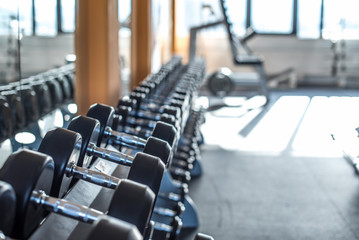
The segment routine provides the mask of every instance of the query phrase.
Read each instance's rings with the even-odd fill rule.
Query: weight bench
[[[277,87],[279,83],[288,79],[291,87],[295,86],[294,69],[289,69],[270,78],[267,75],[264,68],[264,57],[254,54],[246,43],[257,34],[251,27],[247,28],[246,34],[241,38],[236,37],[232,29],[232,24],[227,13],[226,0],[220,0],[220,7],[224,18],[215,22],[191,28],[190,35],[190,42],[189,57],[190,61],[194,58],[196,49],[196,36],[197,32],[203,29],[212,27],[224,24],[229,42],[234,65],[253,68],[254,72],[233,72],[227,68],[218,70],[207,78],[207,87],[213,95],[226,96],[237,87],[241,89],[241,93],[248,98],[251,97],[258,95],[264,95],[268,104],[269,94],[268,86]]]

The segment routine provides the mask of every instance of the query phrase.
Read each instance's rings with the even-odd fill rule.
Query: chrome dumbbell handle
[[[94,209],[74,203],[67,201],[63,199],[56,198],[49,196],[42,191],[33,191],[30,200],[33,203],[44,208],[46,210],[80,221],[87,223],[93,223],[99,216],[105,214]]]
[[[73,176],[74,177],[97,185],[102,186],[107,188],[116,189],[119,184],[121,180],[118,178],[105,174],[101,172],[81,167],[74,165],[76,164],[71,164],[67,169],[66,175],[69,177]]]
[[[132,146],[140,148],[144,148],[147,142],[145,139],[135,136],[122,132],[115,131],[110,128],[111,127],[106,127],[104,133],[106,137],[109,137],[117,142],[122,142],[131,146]]]
[[[112,151],[104,148],[98,147],[93,143],[89,143],[87,151],[88,156],[89,155],[96,156],[96,157],[104,159],[115,163],[124,165],[129,166],[131,166],[133,161],[134,157],[125,154],[117,151]]]

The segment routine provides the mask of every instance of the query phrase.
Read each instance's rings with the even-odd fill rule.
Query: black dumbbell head
[[[161,159],[148,154],[140,152],[136,154],[131,166],[128,176],[128,179],[132,180],[139,183],[146,185],[153,191],[155,195],[157,195],[160,187],[163,175],[165,170],[165,166]]]
[[[0,182],[0,231],[1,231],[6,235],[12,234],[11,233],[13,226],[15,216],[16,202],[16,198],[15,193],[11,185],[5,182],[1,181]]]
[[[143,240],[142,236],[138,230],[137,227],[124,221],[108,216],[104,215],[98,218],[93,224],[89,233],[85,239],[88,240],[96,240],[100,239],[113,240]]]
[[[36,81],[30,84],[35,91],[38,99],[40,115],[43,115],[50,112],[52,110],[52,106],[51,97],[50,91],[48,87],[44,82],[45,81]]]
[[[163,113],[162,115],[161,113],[160,121],[173,125],[177,130],[178,132],[179,128],[179,123],[173,115],[168,115],[170,114]]]
[[[64,103],[64,96],[61,87],[59,83],[54,77],[51,77],[45,81],[48,86],[51,94],[52,99],[51,100],[53,109],[58,107],[62,104]]]
[[[33,191],[40,190],[44,191],[48,195],[51,189],[54,169],[54,161],[48,156],[37,152],[24,149],[11,154],[0,171],[0,180],[8,183],[13,187],[16,194],[16,209],[14,226],[11,234],[10,235],[11,237],[23,239],[28,237],[40,223],[47,213],[44,209],[38,207],[30,201],[31,196]]]
[[[140,109],[140,104],[141,106],[142,102],[146,97],[147,96],[143,93],[136,92],[132,92],[130,95],[131,100],[132,99],[135,99],[137,102],[136,107],[133,108],[137,111]]]
[[[25,113],[26,119],[26,124],[28,125],[38,120],[40,115],[39,111],[39,107],[38,100],[36,94],[36,93],[32,88],[31,86],[22,86],[17,89],[17,90],[20,97],[24,106]]]
[[[89,117],[83,116],[80,115],[72,119],[68,127],[69,130],[76,132],[80,134],[82,138],[82,142],[80,154],[78,161],[78,165],[80,166],[87,167],[91,164],[91,160],[93,158],[87,155],[87,151],[89,143],[97,143],[98,137],[99,139],[100,128],[100,124],[98,120]]]
[[[0,142],[1,142],[6,139],[11,137],[13,133],[13,117],[11,109],[6,97],[2,96],[0,96]]]
[[[112,198],[108,212],[108,215],[125,221],[135,225],[137,227],[141,234],[143,234],[148,223],[150,219],[153,207],[155,196],[148,186],[126,179],[121,181],[116,189]]]
[[[116,112],[121,118],[118,122],[117,124],[122,125],[124,126],[127,122],[127,118],[129,115],[129,114],[132,110],[132,108],[131,107],[123,106],[121,105],[120,107],[119,105],[116,111]],[[115,129],[119,126],[111,126]]]
[[[175,146],[177,142],[177,132],[174,126],[170,124],[164,122],[158,121],[156,124],[151,136],[165,141],[168,142],[171,147],[171,148],[175,148]]]
[[[168,115],[172,115],[176,118],[174,119],[180,119],[181,117],[181,109],[177,107],[173,106],[166,105],[162,106],[162,109],[163,113],[170,114]]]
[[[75,86],[75,78],[73,70],[70,70],[70,71],[63,73],[65,74],[64,76],[67,81],[68,81],[70,89],[70,97],[72,100],[74,96]]]
[[[71,182],[72,178],[66,176],[66,170],[71,164],[78,165],[78,161],[81,149],[82,142],[80,134],[63,128],[57,128],[47,132],[42,141],[39,147],[38,151],[42,153],[46,154],[52,157],[54,161],[55,166],[54,177],[53,183],[50,195],[54,197],[63,197],[68,190]]]
[[[113,122],[113,119],[115,111],[113,107],[107,105],[101,104],[96,103],[91,106],[90,107],[86,115],[88,117],[92,117],[90,118],[97,119],[100,123],[100,131],[99,135],[98,140],[96,143],[97,146],[101,146],[101,143],[105,141],[103,141],[105,128],[108,126],[111,127]]]
[[[57,80],[60,86],[62,91],[63,97],[65,101],[73,99],[72,98],[72,92],[71,87],[69,82],[65,77],[63,74],[58,74],[60,75],[55,76],[56,82]]]
[[[165,122],[167,123],[175,126],[176,124],[176,120],[174,116],[173,115],[169,115],[169,114],[164,113],[162,114],[161,114],[159,122],[160,121]]]
[[[143,87],[139,86],[137,86],[134,90],[133,88],[133,92],[140,93],[142,93],[146,95],[147,97],[150,93],[150,89],[148,88]]]
[[[117,108],[121,107],[122,106],[130,107],[131,109],[135,109],[137,105],[137,100],[135,99],[130,98],[126,97],[123,97],[118,103]]]
[[[13,127],[15,132],[24,128],[26,122],[25,109],[20,97],[16,91],[12,90],[8,91],[2,92],[2,95],[6,97],[11,108],[13,117]]]
[[[143,152],[156,157],[159,157],[165,165],[168,165],[170,162],[172,158],[172,150],[169,144],[165,141],[151,136],[147,140],[147,142],[143,150]]]

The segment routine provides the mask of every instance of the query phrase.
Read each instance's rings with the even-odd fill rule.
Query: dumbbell
[[[166,114],[162,114],[160,121],[155,121],[143,119],[135,118],[128,115],[132,111],[131,107],[124,106],[120,106],[120,107],[116,109],[114,117],[113,124],[112,128],[117,131],[124,132],[129,134],[133,134],[143,138],[148,138],[151,134],[158,122],[163,122],[172,125],[177,133],[177,137],[178,139],[181,131],[180,126],[180,121],[176,120],[174,116]]]
[[[100,133],[98,139],[97,145],[99,146],[108,138],[113,138],[116,144],[116,140],[117,141],[121,142],[121,138],[126,140],[126,146],[131,148],[131,145],[136,144],[136,149],[140,144],[145,149],[147,148],[146,152],[150,154],[154,154],[153,150],[155,149],[155,146],[148,147],[147,142],[142,139],[136,138],[127,134],[114,131],[108,126],[112,126],[114,115],[114,111],[113,107],[100,104],[93,104],[90,108],[87,114],[88,117],[91,117],[100,121]],[[176,132],[172,126],[158,122],[153,132],[153,137],[157,137],[170,143],[172,148],[175,149],[177,143],[176,136]],[[172,168],[172,174],[176,175],[178,179],[185,181],[190,181],[190,173],[186,171],[179,168]],[[172,161],[167,161],[170,166]]]
[[[80,154],[82,142],[80,134],[63,128],[58,128],[48,131],[42,141],[38,150],[40,152],[48,155],[52,157],[55,165],[54,178],[50,195],[56,197],[63,197],[69,188],[72,178],[81,179],[91,183],[99,185],[108,188],[115,189],[121,181],[121,179],[96,171],[79,166],[78,165],[78,158]],[[156,196],[158,192],[164,171],[164,165],[160,159],[144,153],[138,153],[134,158],[128,174],[128,179],[147,185],[153,191]]]
[[[52,197],[48,195],[51,189],[54,172],[54,162],[50,156],[30,150],[23,149],[14,153],[9,156],[0,172],[0,180],[8,183],[13,187],[16,194],[16,206],[14,226],[10,236],[17,238],[28,238],[31,233],[37,228],[48,212],[52,212],[87,223],[93,223],[100,216],[105,214],[97,210],[62,199]],[[108,210],[107,215],[123,220],[135,225],[141,233],[144,233],[146,227],[149,221],[151,214],[155,197],[154,193],[146,186],[126,179],[120,182],[114,193]]]
[[[5,182],[1,181],[0,182],[0,234],[2,231],[5,235],[9,235],[11,233],[13,226],[15,214],[16,200],[16,196],[14,190],[11,185]]]
[[[132,113],[133,115],[133,110],[130,106],[120,105],[116,110],[117,121],[117,125],[123,127],[129,126],[134,128],[139,127],[144,130],[144,129],[151,130],[153,129],[158,121],[160,121],[173,125],[176,129],[176,131],[180,131],[180,120],[173,116],[174,115],[166,114],[167,113],[160,114],[160,117],[156,120],[151,120],[144,118],[131,116]]]
[[[105,136],[109,136],[113,131],[113,137],[119,138],[119,136],[123,136],[123,134],[111,130],[108,126],[112,125],[113,118],[114,114],[114,110],[113,107],[100,104],[93,104],[90,108],[87,114],[88,117],[91,117],[100,121],[101,128],[99,135],[97,145],[100,146],[104,142],[103,140]],[[167,124],[166,125],[161,127],[162,128],[157,128],[153,131],[153,135],[159,137],[163,139],[167,139],[167,141],[173,142],[174,136],[176,132],[172,127],[169,128]],[[159,155],[153,151],[157,148],[153,145],[148,146],[148,141],[146,145],[147,149],[143,151],[154,155]],[[177,206],[175,211],[167,211],[167,214],[172,214],[169,216],[173,217],[184,209],[180,206]],[[133,141],[133,137],[129,136],[131,141]],[[157,126],[161,124],[158,122]],[[165,135],[170,135],[169,137]]]
[[[94,222],[90,231],[84,239],[87,240],[96,240],[100,239],[113,240],[142,240],[143,238],[137,228],[133,225],[123,221],[105,215],[100,217]]]
[[[156,120],[164,113],[175,116],[175,119],[181,122],[187,107],[189,103],[188,95],[178,95],[178,97],[172,96],[167,101],[163,100],[158,100],[159,96],[156,95],[154,98],[147,97],[144,93],[138,92],[132,92],[129,96],[129,98],[124,98],[119,101],[118,107],[123,105],[132,107],[134,111],[130,112],[130,116],[137,118],[142,118]]]
[[[66,70],[63,72],[63,77],[68,81],[70,88],[70,99],[74,99],[75,83],[74,69],[70,69],[72,68],[68,69],[64,69]]]
[[[70,123],[68,129],[81,134],[82,138],[82,144],[78,164],[86,167],[90,165],[92,156],[107,160],[123,165],[131,166],[134,157],[117,151],[112,151],[96,146],[96,143],[102,143],[102,141],[98,141],[101,130],[100,129],[100,124],[98,120],[84,116],[76,116]],[[142,152],[160,158],[165,165],[171,158],[171,149],[168,143],[162,140],[152,137],[148,138],[146,146]]]
[[[44,77],[44,82],[48,87],[50,91],[51,95],[52,108],[55,109],[61,106],[64,102],[64,94],[63,89],[62,89],[60,84],[55,78],[51,76],[52,77]]]
[[[130,112],[130,116],[140,118],[157,121],[161,120],[161,114],[165,114],[172,115],[178,120],[181,116],[181,110],[178,106],[174,105],[170,105],[149,103],[144,104],[144,100],[141,99],[145,97],[145,94],[140,93],[136,92],[132,92],[129,96],[126,96],[120,99],[116,107],[122,106],[126,106],[131,107],[134,111]],[[138,101],[137,99],[141,100],[142,101]]]
[[[40,115],[42,115],[42,116],[50,112],[54,109],[52,105],[52,95],[49,88],[47,84],[44,83],[44,81],[38,80],[34,80],[34,81],[30,83],[36,94],[38,100]]]
[[[26,123],[26,119],[24,106],[20,97],[16,91],[14,90],[7,90],[1,92],[1,95],[6,97],[12,111],[12,118],[13,132],[15,133],[23,129]]]
[[[63,95],[64,101],[65,103],[71,101],[72,101],[73,97],[72,89],[70,81],[66,78],[64,74],[60,73],[57,72],[54,76],[53,74],[54,81],[55,79],[59,84],[61,88]]]
[[[15,89],[21,99],[22,103],[24,107],[24,110],[26,122],[26,126],[30,125],[38,120],[40,116],[38,100],[36,94],[36,93],[31,86],[27,85],[23,86],[19,86]]]
[[[13,133],[13,117],[11,109],[6,97],[2,96],[0,96],[0,143],[5,140],[11,137]]]
[[[38,152],[48,155],[53,159],[55,166],[53,183],[51,189],[50,195],[56,197],[63,197],[69,188],[72,178],[81,179],[107,188],[116,189],[121,180],[121,179],[90,169],[79,164],[79,159],[82,143],[82,139],[80,134],[64,128],[55,128],[55,129],[48,131],[44,137],[39,147]],[[165,167],[161,160],[159,158],[143,153],[137,153],[133,160],[128,175],[128,179],[147,185],[157,195],[161,182]]]
[[[83,143],[82,142],[82,147],[80,152],[79,163],[85,166],[89,166],[91,164],[90,159],[92,156],[100,158],[120,164],[128,166],[131,166],[134,157],[130,155],[127,155],[118,151],[113,151],[103,148],[104,144],[101,139],[99,139],[101,132],[100,124],[98,120],[85,116],[80,115],[71,120],[68,129],[81,134]],[[166,166],[166,164],[171,158],[171,148],[168,143],[164,141],[153,137],[148,138],[144,150],[141,152],[160,158]],[[102,144],[97,147],[97,143]]]
[[[81,138],[80,134],[63,128],[56,128],[48,132],[43,139],[38,150],[40,152],[50,156],[54,161],[55,166],[54,177],[50,195],[54,197],[62,197],[67,191],[71,182],[72,177],[102,186],[108,188],[115,189],[121,181],[121,179],[96,171],[78,166],[77,161],[80,154],[81,147]],[[148,186],[156,196],[159,190],[165,167],[160,159],[144,153],[137,153],[133,161],[128,174],[128,179]],[[171,217],[175,217],[175,212],[169,209],[165,210],[162,208],[156,208],[154,212]],[[179,220],[175,218],[174,222],[178,225],[181,224]],[[166,226],[166,230],[175,228],[174,226],[170,227]]]
[[[89,109],[86,115],[89,117],[96,119],[100,122],[100,132],[97,144],[99,146],[103,142],[110,138],[115,143],[124,144],[125,146],[138,148],[142,149],[146,148],[147,140],[139,137],[122,132],[112,130],[111,126],[118,124],[113,120],[120,117],[116,116],[114,108],[110,106],[102,104],[93,104]],[[172,149],[174,149],[176,145],[177,141],[177,132],[173,126],[160,121],[156,123],[156,124],[152,132],[148,137],[154,137],[162,140],[167,142]]]

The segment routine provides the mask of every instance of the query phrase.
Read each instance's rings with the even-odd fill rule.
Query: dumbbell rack
[[[196,98],[198,89],[204,75],[205,68],[203,59],[197,59],[193,61],[188,65],[181,65],[182,58],[178,56],[174,56],[168,63],[163,65],[159,72],[150,76],[144,80],[143,85],[148,87],[150,83],[156,84],[157,86],[148,97],[161,106],[166,104],[171,105],[171,98],[176,99],[175,104],[181,111],[181,115],[176,125],[178,130],[178,138],[173,153],[174,159],[177,161],[176,166],[169,165],[163,177],[160,192],[166,194],[176,193],[180,198],[174,201],[180,202],[185,206],[184,211],[179,214],[182,219],[182,229],[196,229],[199,225],[196,207],[194,203],[186,191],[182,191],[182,187],[185,189],[190,180],[186,178],[186,171],[193,177],[199,177],[202,173],[199,151],[199,146],[203,140],[199,131],[199,126],[203,121],[203,109],[196,109],[193,105]],[[76,220],[53,213],[51,213],[45,219],[39,227],[31,235],[29,239],[82,239],[91,229],[91,224],[80,223]],[[109,189],[83,181],[77,181],[64,197],[64,199],[85,206],[90,207],[105,213],[109,206],[113,190]],[[129,167],[98,159],[97,158],[90,168],[121,179],[126,179],[129,172]],[[194,166],[190,169],[180,169],[181,164],[187,161],[186,157],[193,159],[187,164]],[[133,155],[136,151],[121,146],[121,152]],[[38,132],[38,125],[28,124],[27,129]],[[32,87],[34,81],[31,79],[25,81],[27,87]],[[59,102],[53,106],[60,107],[62,102],[55,98],[53,102]],[[41,116],[48,114],[49,110],[41,112]],[[116,150],[113,146],[109,145],[105,148]],[[183,97],[182,105],[177,102]],[[60,91],[64,90],[64,87],[57,89]],[[181,194],[177,193],[178,187]],[[165,239],[156,237],[154,239]],[[62,92],[64,97],[66,92]]]
[[[75,116],[76,111],[70,112],[68,108],[70,104],[74,105],[74,64],[69,64],[49,70],[27,78],[20,81],[7,84],[0,87],[0,97],[3,101],[0,105],[0,113],[1,117],[0,124],[0,143],[7,141],[10,142],[11,150],[3,151],[7,156],[9,152],[25,147],[31,149],[37,149],[41,141],[42,137],[47,130],[55,127],[54,122],[57,122],[56,118],[62,115],[60,122],[63,122],[64,127],[68,124],[72,117]],[[34,142],[28,143],[20,142],[15,138],[16,134],[25,132],[33,134],[35,138]],[[38,123],[42,120],[42,126]],[[0,166],[2,165],[0,158]]]

